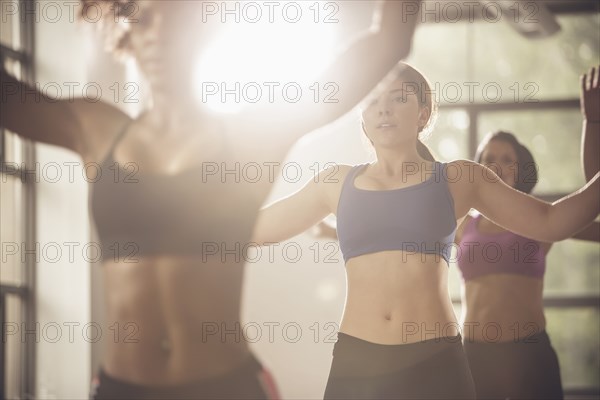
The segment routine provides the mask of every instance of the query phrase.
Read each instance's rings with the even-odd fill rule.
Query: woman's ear
[[[418,124],[421,129],[423,129],[429,120],[431,111],[430,111],[429,107],[425,106],[424,106],[419,109]]]

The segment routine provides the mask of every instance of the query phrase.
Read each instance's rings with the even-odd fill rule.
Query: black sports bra
[[[211,174],[209,180],[204,172],[208,162],[171,176],[143,172],[137,169],[134,163],[119,163],[114,160],[113,151],[127,130],[127,125],[111,146],[108,155],[101,164],[100,173],[91,183],[90,196],[90,208],[100,242],[102,260],[121,260],[127,262],[138,262],[141,256],[162,255],[202,256],[202,262],[211,255],[220,255],[223,261],[239,263],[240,251],[250,239],[260,204],[249,193],[249,185],[235,181],[235,177],[224,179]],[[225,160],[226,145],[218,163],[210,163],[211,169]]]

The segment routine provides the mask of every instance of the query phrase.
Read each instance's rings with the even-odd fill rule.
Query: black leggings
[[[277,389],[271,376],[252,355],[242,366],[227,374],[216,378],[174,386],[164,387],[153,387],[134,384],[119,380],[106,374],[102,369],[99,373],[98,381],[94,386],[91,397],[93,400],[114,399],[163,399],[167,400],[182,399],[279,399]]]
[[[563,394],[558,359],[546,332],[542,331],[541,333],[517,341],[493,343],[465,342],[465,349],[473,374],[477,394],[479,399],[563,399]]]
[[[333,361],[325,393],[324,399],[428,399],[475,399],[475,394],[473,382],[462,344],[459,336],[428,340],[415,343],[395,345],[386,345],[369,342],[340,332],[333,351]]]

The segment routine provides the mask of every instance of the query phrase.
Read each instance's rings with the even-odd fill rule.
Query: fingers
[[[591,67],[588,73],[580,76],[581,89],[585,92],[594,89],[598,89],[600,85],[599,86],[600,65],[597,67]]]
[[[587,75],[586,80],[586,89],[589,90],[593,88],[593,83],[595,72],[595,68],[593,67],[591,67]]]

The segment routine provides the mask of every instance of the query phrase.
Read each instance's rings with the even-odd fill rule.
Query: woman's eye
[[[406,97],[398,96],[399,97],[395,97],[394,100],[399,103],[405,103],[407,102],[407,98]]]

